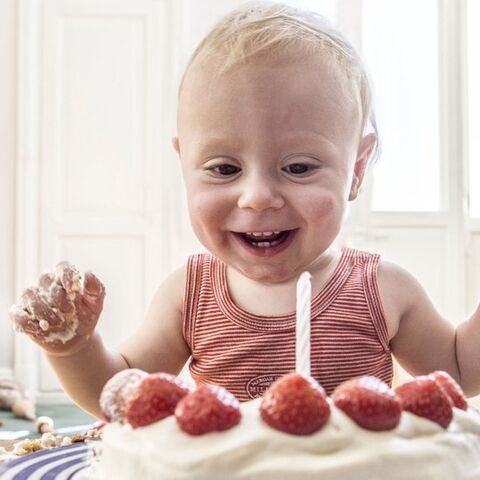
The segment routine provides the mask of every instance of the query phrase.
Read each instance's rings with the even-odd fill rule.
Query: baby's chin
[[[320,252],[311,252],[311,255],[298,253],[287,256],[282,259],[264,258],[247,261],[232,258],[220,259],[243,276],[253,281],[263,284],[269,284],[273,285],[277,284],[296,283],[301,273],[308,270],[312,275],[316,272],[326,270],[324,269],[332,270],[339,260],[342,252],[334,246],[330,245]]]
[[[237,241],[230,243],[231,239],[214,242],[200,239],[201,243],[208,251],[212,255],[220,260],[227,265],[227,269],[232,269],[237,273],[253,281],[263,284],[282,284],[294,282],[298,281],[298,276],[304,271],[310,271],[316,268],[316,264],[318,260],[326,252],[300,252],[296,249],[282,252],[278,255],[270,256],[258,256],[252,255],[238,247]]]
[[[288,268],[285,262],[275,263],[271,260],[269,262],[265,261],[249,264],[241,262],[225,262],[243,276],[251,280],[264,284],[282,284],[297,280],[299,275],[306,269],[299,266]]]

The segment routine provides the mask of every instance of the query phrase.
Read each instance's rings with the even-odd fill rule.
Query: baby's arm
[[[128,339],[120,345],[119,350],[130,367],[137,368],[150,372],[165,372],[177,375],[190,357],[190,350],[183,337],[183,300],[186,275],[186,267],[182,267],[169,275],[156,292],[143,322],[132,337]]]
[[[469,320],[455,327],[452,323],[443,318],[433,305],[422,286],[406,270],[387,262],[382,262],[379,268],[378,281],[382,301],[386,315],[391,340],[390,343],[392,352],[401,365],[410,373],[414,375],[426,374],[435,370],[444,370],[451,374],[460,384],[469,397],[480,393],[480,309],[476,311]]]
[[[96,294],[94,298],[81,288],[75,300],[76,308],[70,313],[73,320],[78,317],[78,328],[75,336],[65,343],[60,341],[46,341],[45,336],[56,327],[54,313],[58,311],[59,301],[46,296],[42,286],[27,289],[26,293],[31,297],[31,292],[40,293],[37,297],[39,303],[33,316],[30,307],[37,305],[23,295],[20,303],[12,309],[12,317],[17,329],[26,333],[43,348],[49,362],[57,374],[66,393],[81,407],[96,416],[101,417],[98,401],[101,390],[108,379],[120,370],[130,367],[136,367],[151,371],[163,370],[177,373],[190,354],[181,335],[181,318],[185,269],[172,273],[159,288],[155,296],[143,326],[117,351],[106,348],[98,332],[94,330],[103,306],[103,287],[96,277],[89,274],[95,281]],[[46,315],[51,321],[50,329],[43,331],[41,327]],[[65,285],[59,285],[60,297],[69,295]],[[59,332],[62,323],[57,321]],[[179,329],[176,333],[170,330]]]
[[[56,357],[48,356],[49,361],[59,377],[65,390],[73,400],[83,408],[96,416],[101,417],[98,400],[102,389],[107,380],[120,370],[127,368],[137,368],[150,372],[160,371],[177,374],[189,357],[190,353],[182,335],[183,292],[185,275],[185,268],[171,274],[157,290],[145,319],[135,333],[120,346],[117,351],[108,349],[104,346],[97,332],[88,347],[74,356],[64,357]]]

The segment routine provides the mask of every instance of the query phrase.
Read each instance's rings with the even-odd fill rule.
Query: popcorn
[[[50,432],[48,432],[43,434],[40,440],[40,444],[42,448],[42,449],[46,449],[58,446],[57,441],[57,437],[53,434]]]
[[[92,430],[88,430],[87,434],[86,434],[88,439],[91,440],[98,440],[102,438],[103,434],[101,430],[95,429],[90,429]]]
[[[71,436],[73,437],[57,435],[51,432],[47,432],[37,439],[25,439],[15,443],[11,452],[9,452],[3,448],[0,447],[0,462],[7,459],[25,455],[39,451],[69,445],[80,442],[101,440],[102,436],[102,432],[93,428],[85,434]]]
[[[41,440],[39,439],[31,440],[33,439],[25,439],[21,441],[16,443],[15,443],[12,451],[13,455],[21,456],[26,454],[33,453],[42,449]]]
[[[40,433],[45,433],[53,431],[54,427],[54,423],[52,419],[49,417],[45,416],[41,416],[37,418],[36,423],[36,428],[39,434]]]
[[[64,446],[71,445],[73,443],[71,438],[67,436],[64,436],[62,440],[60,446]]]

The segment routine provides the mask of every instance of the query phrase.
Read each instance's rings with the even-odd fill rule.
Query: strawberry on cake
[[[359,377],[343,383],[328,398],[321,386],[311,377],[294,373],[285,376],[273,383],[262,398],[240,404],[231,393],[219,386],[203,385],[192,391],[179,378],[163,373],[148,375],[143,372],[126,370],[116,375],[104,387],[100,401],[105,416],[111,423],[104,428],[103,452],[98,467],[101,478],[158,480],[189,479],[205,480],[236,479],[289,480],[298,479],[347,480],[421,480],[480,480],[480,414],[468,405],[458,384],[445,371],[417,377],[394,390],[376,377]]]

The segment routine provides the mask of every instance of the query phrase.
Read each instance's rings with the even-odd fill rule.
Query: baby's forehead
[[[267,98],[272,97],[272,102],[278,101],[308,107],[314,104],[322,104],[348,117],[348,122],[362,117],[362,105],[359,84],[354,72],[349,71],[340,61],[327,52],[317,52],[306,54],[292,51],[274,55],[264,55],[250,58],[246,61],[239,61],[225,69],[220,58],[197,58],[190,66],[184,77],[179,99],[179,125],[193,115],[216,108],[227,111],[230,104],[234,107],[239,98],[249,100],[253,96],[258,98],[258,108],[265,107]]]
[[[205,84],[216,84],[216,82],[228,81],[232,77],[248,70],[250,74],[266,72],[289,67],[296,68],[304,74],[310,74],[313,80],[323,81],[327,76],[331,78],[343,88],[355,90],[361,78],[361,72],[326,47],[318,48],[314,51],[307,51],[291,47],[278,51],[266,52],[243,59],[239,58],[233,62],[229,59],[223,57],[218,51],[216,55],[198,55],[187,68],[179,90],[179,98],[186,88],[198,85],[199,81],[203,83],[201,88],[205,88]]]

